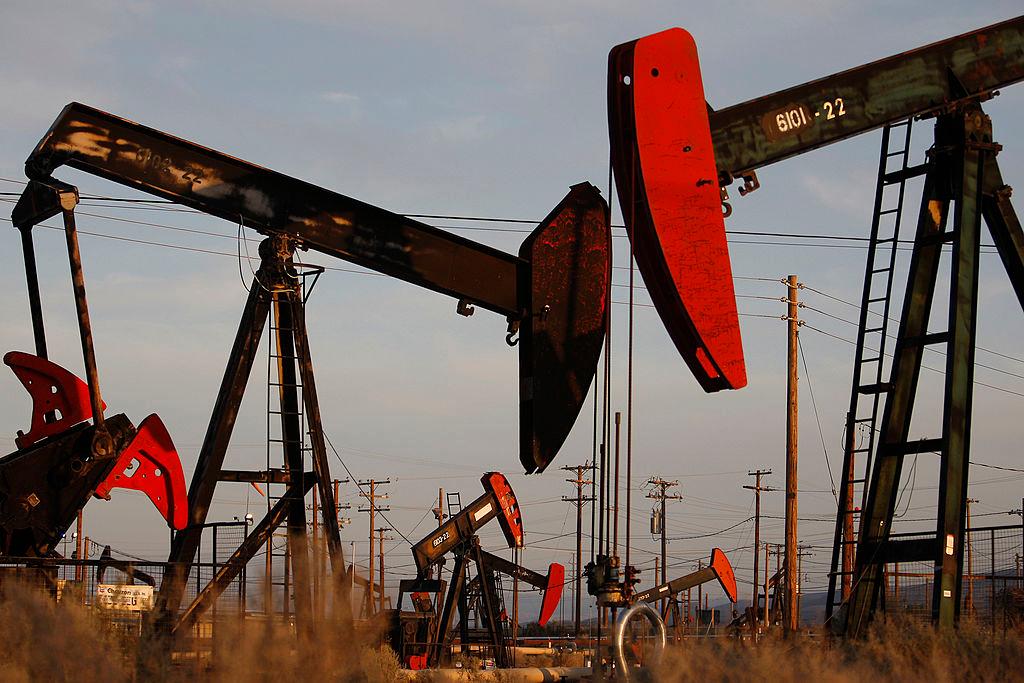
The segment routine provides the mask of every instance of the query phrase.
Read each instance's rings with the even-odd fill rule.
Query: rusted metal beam
[[[518,319],[521,313],[516,287],[520,261],[517,257],[357,200],[127,120],[80,103],[71,103],[66,107],[26,162],[26,171],[31,179],[46,179],[61,165],[70,166],[254,229],[267,235],[288,235],[305,246]]]
[[[285,470],[279,470],[274,469],[267,471],[222,470],[219,476],[219,480],[227,482],[258,483],[293,484],[297,478],[291,473]],[[302,474],[304,478],[313,479],[316,473],[308,471]]]
[[[721,181],[727,183],[756,169],[912,116],[939,113],[964,100],[988,97],[994,90],[1024,80],[1024,15],[818,79],[710,113],[715,160]]]

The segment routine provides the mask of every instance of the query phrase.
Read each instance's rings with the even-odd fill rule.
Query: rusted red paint
[[[718,580],[729,599],[733,603],[737,603],[737,585],[735,575],[731,564],[723,551],[718,548],[714,548],[712,552],[711,561],[710,565]]]
[[[123,488],[144,492],[172,528],[179,530],[184,529],[188,521],[187,517],[188,504],[186,487],[179,457],[167,429],[156,414],[151,414],[141,423],[133,440],[122,453],[110,474],[96,489],[96,495],[108,499],[112,488]]]
[[[611,241],[608,206],[596,187],[587,182],[570,187],[570,192],[523,243],[518,256],[530,266],[528,276],[519,276],[520,287],[529,286],[521,295],[531,313],[522,320],[520,334],[520,459],[527,473],[543,471],[557,454],[577,419],[597,370],[606,332],[608,286],[611,275]]]
[[[497,518],[510,548],[522,548],[524,544],[524,531],[519,504],[509,482],[503,474],[496,472],[489,472],[484,475],[481,480],[485,490],[492,492],[498,502],[500,509]]]
[[[71,427],[92,418],[92,412],[87,384],[68,370],[46,359],[25,352],[11,351],[4,355],[4,363],[10,367],[31,396],[33,404],[31,426],[27,433],[20,433],[15,442],[19,449],[24,449],[43,439],[65,431]],[[46,423],[44,415],[54,413],[54,420]]]
[[[611,50],[609,68],[609,125],[616,184],[637,264],[655,306],[676,346],[705,392],[745,387],[746,374],[713,145],[695,42],[686,30],[675,28],[621,45]]]

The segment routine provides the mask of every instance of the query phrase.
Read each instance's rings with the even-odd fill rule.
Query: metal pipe
[[[620,448],[621,416],[621,412],[615,412],[614,416],[615,432],[615,458],[614,479],[613,540],[613,547],[614,555],[618,557],[619,551],[619,524],[620,510],[619,501],[620,479]]]
[[[46,344],[44,323],[41,305],[41,299],[38,281],[38,274],[31,225],[25,225],[20,227],[30,311],[32,322],[36,355],[44,359],[48,358]]]
[[[98,428],[102,428],[104,422],[102,401],[98,378],[98,373],[85,288],[84,275],[78,243],[73,205],[65,207],[62,212],[74,294],[80,337],[94,423]],[[61,199],[63,205],[66,201],[63,193]],[[77,203],[77,195],[73,202]]]
[[[631,619],[638,617],[645,617],[655,631],[655,645],[653,649],[653,665],[657,665],[667,645],[667,635],[665,625],[659,614],[647,603],[637,603],[622,611],[617,619],[613,636],[614,652],[618,677],[625,681],[631,680],[634,672],[626,660],[625,653],[626,646],[625,641],[626,626]]]

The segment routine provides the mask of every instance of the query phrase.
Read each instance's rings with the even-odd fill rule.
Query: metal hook
[[[727,186],[721,186],[720,189],[722,209],[723,209],[723,218],[728,218],[732,213],[732,208],[729,202],[729,194]]]
[[[505,338],[506,343],[511,347],[513,347],[517,345],[519,341],[518,334],[520,327],[520,321],[518,320],[509,318],[508,323],[507,334]]]

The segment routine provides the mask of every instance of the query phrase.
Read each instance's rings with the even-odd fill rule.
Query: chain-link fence
[[[961,619],[994,628],[1001,628],[1020,622],[1024,614],[1024,577],[1022,561],[1024,550],[1024,527],[1019,525],[973,528],[966,536],[961,599]],[[886,613],[931,618],[935,575],[933,562],[906,562],[885,564],[885,587],[884,604]],[[893,534],[893,540],[908,540],[934,538],[934,533]]]
[[[129,642],[141,635],[146,614],[151,611],[170,565],[131,555],[86,537],[81,540],[81,558],[75,549],[71,557],[27,558],[7,558],[0,561],[0,589],[6,590],[14,585],[25,586],[47,593],[57,602],[72,602],[86,608],[105,626]],[[187,607],[211,581],[246,536],[249,524],[242,521],[204,524],[201,543],[194,563],[190,566],[182,598],[182,608]],[[236,619],[247,612],[247,569],[243,569],[226,587],[193,630],[199,638],[212,636],[212,626],[220,616]]]

